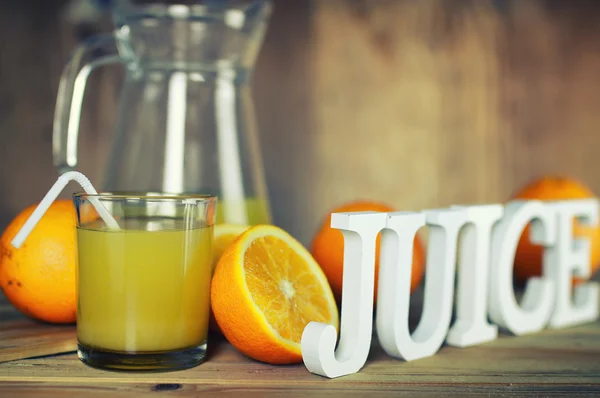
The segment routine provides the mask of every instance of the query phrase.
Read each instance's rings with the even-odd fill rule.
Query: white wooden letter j
[[[375,267],[376,243],[377,234],[386,226],[387,213],[377,212],[354,212],[350,213],[332,213],[331,227],[342,231],[344,238],[344,262],[342,296],[342,314],[339,346],[336,348],[337,333],[333,326],[317,322],[310,322],[304,330],[301,341],[301,346],[304,364],[310,372],[331,378],[338,377],[358,372],[365,364],[370,350],[373,324],[374,275]]]

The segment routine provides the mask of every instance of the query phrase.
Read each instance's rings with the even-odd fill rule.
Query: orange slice
[[[322,270],[308,251],[296,240],[282,229],[271,225],[258,225],[247,230],[226,249],[216,267],[211,286],[211,302],[215,318],[222,332],[229,342],[244,354],[256,360],[273,364],[298,363],[302,361],[300,340],[305,327],[311,320],[333,325],[337,330],[339,323],[339,314],[332,291]]]

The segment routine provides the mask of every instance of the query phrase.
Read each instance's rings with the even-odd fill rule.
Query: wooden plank
[[[0,363],[20,359],[63,353],[74,352],[77,348],[75,325],[53,325],[33,320],[20,313],[9,303],[4,295],[0,291]]]
[[[315,172],[307,199],[315,216],[298,215],[297,223],[310,224],[298,235],[308,241],[318,226],[318,217],[338,203],[364,197],[387,201],[404,210],[443,206],[459,203],[505,202],[520,185],[541,174],[562,173],[581,179],[600,194],[600,179],[593,165],[594,151],[600,144],[600,136],[595,132],[600,124],[600,76],[595,72],[600,66],[600,3],[582,0],[563,2],[537,1],[495,1],[491,0],[435,1],[385,0],[369,2],[333,0],[314,2],[311,99],[314,127],[306,137],[308,152],[305,157]]]
[[[254,361],[244,356],[222,338],[211,337],[208,360],[197,367],[183,371],[156,373],[136,373],[105,371],[86,366],[73,354],[44,357],[0,363],[0,396],[10,396],[17,391],[24,396],[50,396],[61,394],[76,394],[88,388],[91,395],[118,396],[126,391],[138,396],[159,389],[174,388],[184,396],[202,392],[230,395],[242,393],[249,396],[299,395],[308,393],[328,396],[343,393],[358,396],[366,394],[388,395],[413,394],[444,396],[452,395],[501,393],[508,396],[528,393],[570,395],[600,394],[600,322],[557,330],[547,330],[531,335],[516,337],[502,333],[499,339],[493,342],[465,349],[445,346],[434,356],[411,362],[406,362],[389,357],[379,346],[375,337],[370,355],[365,367],[359,373],[332,380],[311,374],[302,364],[287,366],[274,366]],[[38,326],[25,318],[2,323],[0,334],[14,327],[21,331]],[[417,294],[415,304],[421,299]]]
[[[600,180],[592,166],[595,156],[595,150],[600,144],[600,136],[596,133],[600,122],[600,114],[595,110],[600,104],[600,78],[596,72],[600,66],[600,2],[577,0],[568,2],[516,1],[509,1],[503,12],[498,57],[500,87],[499,94],[501,111],[502,139],[502,166],[507,182],[505,195],[535,176],[550,173],[568,174],[584,181],[600,195]]]
[[[317,3],[315,16],[316,56],[314,101],[317,132],[311,136],[320,175],[314,195],[314,206],[323,212],[334,203],[359,197],[380,198],[404,209],[497,199],[501,190],[501,176],[496,152],[487,149],[495,148],[498,128],[496,42],[498,21],[490,1],[469,2],[464,6],[444,6],[434,1],[401,1],[357,2],[338,0]]]
[[[400,397],[407,396],[440,397],[473,395],[480,396],[495,394],[505,397],[521,397],[527,394],[538,396],[554,396],[587,397],[593,396],[599,392],[598,387],[585,385],[575,386],[537,386],[517,384],[495,385],[477,385],[443,384],[434,385],[406,384],[396,387],[384,386],[355,388],[351,389],[325,385],[294,390],[274,384],[250,386],[182,383],[138,383],[125,385],[117,383],[99,383],[93,382],[86,384],[30,382],[26,383],[4,382],[1,390],[11,396],[30,397],[42,396],[47,397],[83,396],[100,397],[108,396],[147,397],[149,393],[177,394],[178,397],[196,397],[202,393],[227,397],[263,397],[267,396],[304,397],[308,395],[320,397],[337,397],[341,396],[362,397],[373,394],[378,397]]]
[[[12,396],[17,391],[24,396],[45,396],[78,394],[89,389],[91,395],[119,396],[125,392],[140,395],[163,388],[177,388],[178,393],[184,396],[202,392],[230,395],[242,393],[249,396],[268,396],[312,394],[335,396],[342,393],[357,396],[368,394],[386,395],[414,394],[440,396],[499,393],[514,396],[527,393],[569,395],[600,394],[600,321],[578,327],[556,330],[546,330],[532,335],[516,337],[502,333],[499,339],[493,342],[465,349],[444,346],[435,356],[411,362],[406,362],[392,358],[385,354],[374,338],[370,355],[365,367],[358,373],[337,379],[329,380],[309,373],[302,364],[287,366],[274,366],[250,360],[221,338],[210,337],[208,361],[194,368],[183,371],[159,373],[136,373],[103,371],[86,366],[73,354],[44,357],[0,363],[0,396]],[[25,318],[2,322],[0,334],[16,329],[16,335],[31,328],[40,330],[41,325]],[[418,320],[420,292],[414,298],[413,322]]]
[[[0,363],[21,359],[25,359],[34,357],[59,354],[69,352],[77,351],[77,342],[74,330],[64,331],[60,333],[51,333],[40,336],[31,336],[25,337],[19,336],[18,341],[18,345],[11,339],[3,341],[0,345]]]
[[[26,317],[10,305],[2,293],[0,291],[0,363],[28,358],[62,353],[73,352],[77,349],[76,332],[74,325],[52,325],[30,319]]]
[[[305,392],[326,390],[331,393],[345,391],[360,393],[393,391],[416,392],[497,392],[512,393],[535,392],[539,393],[600,392],[600,348],[598,344],[600,324],[596,323],[567,330],[545,331],[536,335],[517,337],[504,337],[493,343],[466,349],[444,347],[436,356],[408,363],[390,358],[375,344],[367,364],[359,373],[342,378],[330,380],[310,374],[302,365],[286,366],[273,366],[252,361],[243,356],[227,343],[221,342],[214,347],[208,361],[195,368],[184,371],[146,374],[110,372],[93,369],[84,365],[73,355],[10,362],[0,365],[0,392],[7,392],[14,388],[35,384],[36,391],[67,386],[75,390],[91,384],[103,391],[135,390],[148,391],[159,384],[176,384],[193,387],[193,391],[266,392],[285,392],[295,390]]]
[[[258,60],[254,88],[261,143],[275,221],[307,245],[329,208],[343,201],[366,197],[390,202],[406,210],[460,203],[503,201],[520,185],[541,173],[562,172],[580,178],[600,194],[600,176],[593,166],[600,138],[596,131],[600,123],[600,22],[600,2],[581,0],[562,2],[542,0],[518,1],[471,0],[423,1],[398,0],[360,1],[339,0],[296,2],[276,0],[274,14]],[[0,92],[0,125],[5,143],[0,148],[0,229],[24,207],[40,199],[57,177],[51,161],[51,127],[60,72],[79,38],[73,26],[60,20],[61,0],[46,1],[42,7],[34,0],[0,4],[0,34],[15,39],[6,42],[0,64],[3,86]],[[121,83],[118,67],[94,71],[85,97],[80,146],[81,170],[94,181],[101,181],[115,114],[115,100]]]
[[[102,371],[85,366],[73,355],[53,357],[11,362],[0,365],[0,381],[48,381],[67,382],[76,380],[97,382],[108,381],[123,383],[141,382],[158,383],[170,383],[191,382],[202,384],[221,384],[254,385],[277,380],[281,383],[302,386],[323,383],[346,385],[412,383],[466,383],[501,384],[507,382],[525,384],[592,384],[600,386],[600,347],[598,343],[599,322],[566,330],[546,331],[530,336],[504,337],[495,342],[465,349],[444,346],[436,356],[412,362],[404,362],[389,357],[374,343],[369,360],[366,365],[359,373],[342,378],[330,380],[310,374],[303,365],[281,366],[272,366],[247,359],[230,345],[222,341],[213,347],[208,361],[192,369],[183,371],[159,373],[134,373]]]

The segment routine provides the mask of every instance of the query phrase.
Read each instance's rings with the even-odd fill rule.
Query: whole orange
[[[528,183],[513,195],[511,199],[542,200],[586,199],[595,197],[594,193],[583,183],[573,178],[561,176],[543,176]],[[520,238],[514,261],[515,266],[514,271],[515,279],[520,282],[524,282],[531,277],[542,275],[543,246],[534,244],[530,240],[530,228],[528,224]],[[600,227],[588,227],[574,220],[573,233],[575,237],[585,238],[589,239],[591,247],[591,263],[592,273],[596,271],[600,265]]]
[[[388,212],[396,210],[388,204],[367,200],[356,200],[358,201],[349,202],[342,205],[331,210],[321,225],[319,230],[313,240],[311,247],[311,253],[316,260],[320,265],[327,277],[332,289],[338,300],[341,298],[342,290],[344,241],[342,232],[336,229],[330,228],[331,217],[331,213],[340,212],[375,211]],[[424,245],[418,235],[414,239],[411,281],[411,293],[415,290],[423,280],[425,264],[425,252]],[[376,247],[375,276],[375,301],[377,298],[380,244],[381,233],[377,236]]]
[[[37,206],[30,206],[17,215],[8,226],[0,239],[0,287],[10,302],[19,310],[32,318],[51,323],[72,323],[76,321],[76,247],[75,212],[72,202],[68,200],[56,200],[49,208],[19,249],[12,247],[11,241]]]

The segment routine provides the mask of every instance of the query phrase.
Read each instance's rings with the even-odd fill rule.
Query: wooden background
[[[464,203],[503,201],[521,184],[538,175],[554,172],[575,176],[600,193],[600,169],[597,162],[600,139],[600,1],[486,0],[331,0],[275,1],[275,10],[256,69],[255,94],[268,186],[276,222],[307,244],[325,213],[333,206],[350,199],[367,197],[389,202],[404,210]],[[52,117],[60,72],[76,42],[95,29],[83,33],[60,17],[65,0],[0,2],[0,228],[4,227],[17,212],[40,199],[57,177],[51,158]],[[85,100],[80,146],[81,170],[93,180],[100,180],[114,116],[118,71],[107,69],[93,75]]]

